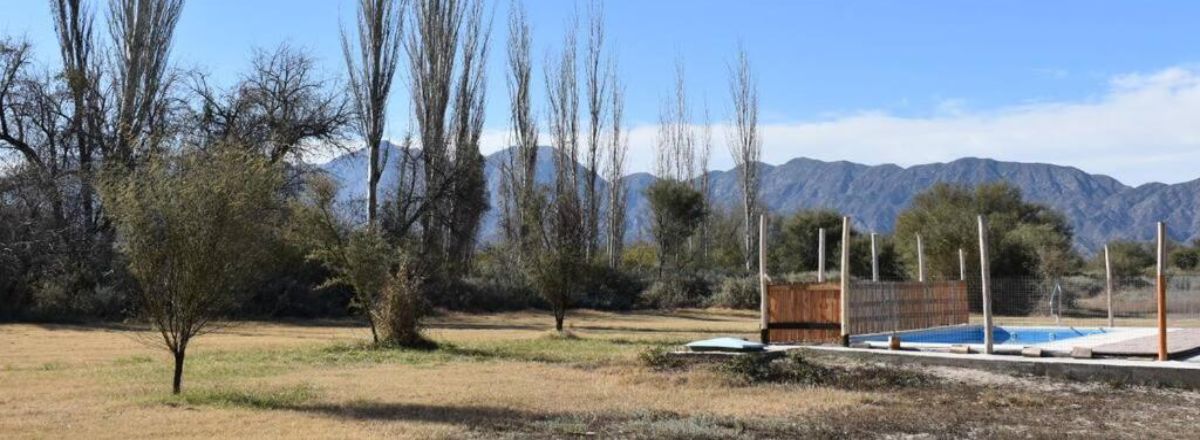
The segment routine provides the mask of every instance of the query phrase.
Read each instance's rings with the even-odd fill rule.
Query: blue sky
[[[1200,84],[1200,32],[1195,32],[1200,2],[1029,1],[981,2],[945,1],[666,1],[608,0],[605,4],[611,48],[619,60],[621,79],[627,84],[635,170],[644,170],[650,161],[659,104],[671,87],[675,59],[683,59],[693,103],[708,101],[715,120],[727,114],[727,64],[740,41],[747,47],[760,82],[766,162],[779,163],[798,156],[872,163],[894,162],[905,165],[973,156],[1063,164],[1114,176],[1129,184],[1162,181],[1172,183],[1200,178]],[[311,49],[323,60],[330,76],[342,74],[337,25],[355,12],[353,0],[190,0],[179,25],[173,59],[178,66],[207,70],[219,80],[232,81],[245,66],[251,49],[286,42]],[[503,58],[508,1],[489,2],[495,20],[488,114],[488,151],[503,146],[507,118]],[[47,63],[56,63],[46,0],[6,0],[0,18],[0,33],[29,37]],[[569,0],[528,0],[537,62],[558,45],[565,24],[577,6]],[[407,128],[407,95],[401,89],[393,101],[389,136],[401,136]],[[727,168],[730,159],[719,150],[712,167]]]

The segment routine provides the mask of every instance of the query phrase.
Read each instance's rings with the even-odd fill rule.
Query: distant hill
[[[1108,176],[1090,174],[1076,168],[1038,163],[1003,162],[989,159],[965,158],[950,162],[903,167],[892,165],[871,166],[841,161],[827,162],[799,157],[781,165],[762,164],[761,185],[764,202],[772,211],[784,213],[811,208],[830,208],[849,214],[860,228],[890,233],[898,213],[905,209],[916,194],[939,182],[973,185],[990,182],[1005,181],[1021,189],[1028,200],[1048,205],[1063,212],[1075,228],[1077,246],[1088,251],[1096,251],[1110,239],[1152,240],[1155,221],[1167,221],[1172,239],[1186,241],[1200,237],[1200,179],[1173,185],[1154,183],[1131,188]],[[354,154],[339,157],[321,167],[343,183],[343,200],[361,199],[365,193],[366,154]],[[655,178],[646,172],[627,175],[626,184],[630,192],[630,218],[627,235],[631,239],[646,237],[648,205],[641,193]],[[711,171],[711,194],[715,202],[730,205],[738,203],[737,171]],[[499,166],[507,159],[510,150],[503,150],[487,156],[487,174],[492,202],[498,201]],[[539,156],[537,181],[548,184],[553,175],[549,148],[542,147]],[[493,209],[485,216],[483,230],[485,240],[493,238],[498,230],[498,217]],[[395,175],[390,165],[382,178],[381,192],[387,196],[395,187]],[[398,157],[399,149],[389,144],[390,158]]]

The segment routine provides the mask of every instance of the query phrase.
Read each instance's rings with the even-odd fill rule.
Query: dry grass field
[[[1200,392],[1079,384],[948,369],[928,369],[897,373],[877,366],[851,365],[844,368],[871,368],[867,383],[842,382],[829,384],[754,382],[725,367],[702,366],[655,368],[644,361],[646,351],[716,334],[752,336],[756,326],[753,312],[686,310],[668,314],[579,312],[569,315],[572,337],[551,335],[549,315],[529,312],[482,315],[449,314],[435,317],[427,334],[442,345],[436,351],[376,350],[362,345],[370,336],[366,328],[347,322],[236,323],[197,340],[189,353],[183,396],[169,395],[169,360],[145,332],[118,326],[0,325],[0,438],[375,438],[569,438],[586,436],[634,438],[755,438],[988,437],[1045,438],[1080,435],[1113,438],[1195,438],[1200,421]],[[888,382],[891,374],[928,380]]]

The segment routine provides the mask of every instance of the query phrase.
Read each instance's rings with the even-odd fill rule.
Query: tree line
[[[586,26],[576,16],[542,69],[545,103],[535,103],[533,44],[524,5],[514,4],[508,20],[507,75],[513,153],[503,168],[501,200],[488,200],[481,143],[493,17],[481,0],[359,0],[353,22],[341,29],[344,76],[325,76],[312,53],[287,45],[253,51],[249,66],[234,84],[218,84],[202,71],[178,68],[171,54],[175,28],[184,11],[184,0],[49,0],[62,68],[37,63],[30,43],[9,36],[0,40],[0,237],[0,318],[46,320],[127,319],[151,325],[175,360],[174,390],[179,393],[188,344],[223,319],[241,316],[324,316],[346,313],[364,318],[378,347],[431,345],[420,333],[421,318],[433,306],[471,308],[491,300],[498,307],[546,306],[561,332],[568,308],[580,306],[632,307],[645,282],[629,268],[624,232],[628,208],[623,182],[629,145],[624,118],[625,85],[619,80],[616,58],[606,43],[602,3],[588,3]],[[660,255],[657,280],[673,279],[708,248],[709,205],[705,173],[712,144],[706,109],[701,158],[696,158],[696,136],[680,66],[678,83],[658,146],[664,168],[655,187],[655,254]],[[347,150],[360,140],[366,146],[368,186],[365,206],[339,206],[337,182],[304,164],[304,155],[325,150]],[[756,92],[744,51],[732,86],[743,150],[757,151]],[[384,140],[393,84],[409,86],[411,130],[402,140]],[[481,215],[489,208],[501,211],[505,238],[498,243],[480,244]],[[547,182],[537,176],[539,133],[549,134],[554,176]],[[757,194],[753,160],[744,161],[748,194]],[[393,167],[399,177],[393,188],[379,188],[384,168]],[[748,244],[753,228],[741,226]]]

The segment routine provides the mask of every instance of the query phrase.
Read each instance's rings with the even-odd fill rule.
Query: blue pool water
[[[993,328],[994,344],[1031,345],[1058,341],[1085,336],[1104,333],[1104,329],[1094,328],[1052,327],[997,327]],[[964,326],[904,332],[899,333],[901,341],[915,343],[982,344],[984,340],[984,330],[982,326]],[[889,334],[863,335],[852,339],[856,342],[887,342]]]

